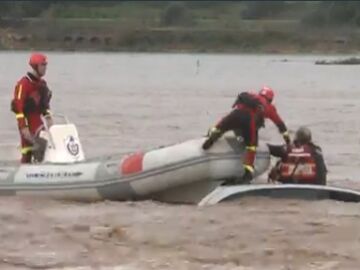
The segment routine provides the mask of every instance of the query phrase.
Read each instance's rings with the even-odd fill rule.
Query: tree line
[[[238,18],[248,20],[271,19],[278,19],[283,14],[296,5],[296,8],[302,9],[306,11],[300,21],[305,25],[309,25],[314,27],[341,26],[345,25],[360,26],[360,2],[354,1],[315,1],[311,2],[301,1],[187,1],[93,1],[48,1],[0,1],[0,18],[8,18],[12,19],[42,17],[46,14],[49,9],[53,9],[56,17],[62,17],[61,11],[73,7],[91,8],[94,9],[99,8],[111,10],[114,7],[120,8],[130,4],[137,5],[139,9],[153,8],[157,9],[161,9],[161,22],[165,25],[189,25],[195,18],[197,14],[192,11],[203,9],[211,13],[222,12],[223,5],[240,6],[239,11]],[[76,13],[71,16],[76,17]]]

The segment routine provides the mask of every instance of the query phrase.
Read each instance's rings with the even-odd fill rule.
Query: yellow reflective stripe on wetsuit
[[[20,100],[21,99],[22,91],[23,89],[22,84],[20,84],[17,92],[17,99]]]
[[[23,154],[27,154],[32,151],[32,147],[24,147],[22,148],[21,149],[21,153]]]
[[[243,165],[245,166],[243,167],[252,173],[254,173],[254,167],[250,165]]]
[[[247,145],[246,150],[254,152],[256,152],[256,146],[248,146]]]

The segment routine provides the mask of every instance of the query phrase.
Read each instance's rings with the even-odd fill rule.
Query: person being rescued
[[[205,150],[209,149],[225,132],[232,130],[236,136],[242,136],[246,147],[245,159],[243,163],[244,165],[244,174],[241,179],[237,179],[229,184],[234,184],[252,181],[254,174],[254,163],[256,152],[256,148],[258,144],[258,130],[264,126],[265,119],[271,119],[273,123],[277,126],[287,145],[290,143],[290,138],[285,123],[279,115],[275,107],[272,103],[274,96],[274,92],[271,88],[264,86],[259,93],[241,92],[232,107],[233,110],[223,118],[212,128],[210,130],[205,141],[201,147]]]
[[[327,169],[323,157],[321,148],[312,142],[312,138],[311,131],[305,127],[300,127],[297,131],[293,142],[290,146],[280,145],[268,145],[270,150],[270,155],[281,158],[281,159],[269,173],[269,182],[291,183],[298,184],[303,184],[326,185],[326,179]]]
[[[43,124],[41,116],[45,116],[48,126],[52,126],[52,120],[50,112],[50,106],[51,92],[48,87],[46,82],[42,77],[45,75],[47,66],[47,57],[44,55],[39,53],[35,53],[30,56],[29,65],[33,69],[18,81],[15,87],[13,99],[11,103],[11,109],[15,114],[20,134],[21,142],[21,155],[22,153],[21,163],[31,163],[33,158],[40,159],[42,158],[36,155],[43,153],[46,145],[46,141],[38,137],[39,132],[43,129]]]

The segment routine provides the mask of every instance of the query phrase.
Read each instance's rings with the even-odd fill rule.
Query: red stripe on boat
[[[139,152],[141,153],[136,153],[129,156],[125,158],[121,164],[121,171],[122,175],[126,175],[135,173],[140,172],[142,171],[143,167],[142,165],[143,161],[144,153],[143,153]]]

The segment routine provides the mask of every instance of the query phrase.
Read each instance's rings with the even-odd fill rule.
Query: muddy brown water
[[[290,130],[294,132],[299,125],[307,125],[312,129],[314,139],[323,149],[332,185],[360,188],[358,170],[360,163],[359,131],[360,97],[357,66],[324,66],[314,65],[315,60],[341,58],[320,56],[167,54],[66,53],[49,53],[49,69],[46,78],[54,94],[52,104],[53,112],[65,114],[77,125],[87,157],[116,153],[123,153],[175,143],[203,135],[211,124],[228,111],[237,93],[242,90],[256,89],[265,84],[274,88],[277,94],[275,101]],[[0,216],[2,247],[0,251],[0,269],[241,269],[245,270],[262,269],[359,269],[360,226],[360,208],[358,204],[325,201],[313,202],[290,200],[275,200],[252,198],[205,208],[188,205],[169,205],[152,202],[105,202],[82,204],[31,198],[3,197],[0,201]],[[0,52],[0,160],[11,158],[17,152],[8,150],[17,145],[18,137],[14,117],[8,108],[14,85],[27,69],[28,52]],[[267,123],[266,129],[261,131],[260,139],[270,142],[282,142],[272,123]]]

